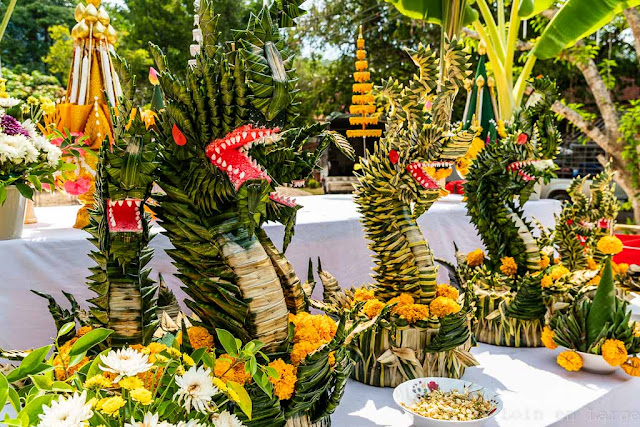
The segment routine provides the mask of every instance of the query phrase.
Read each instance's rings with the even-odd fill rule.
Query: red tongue
[[[439,185],[427,174],[425,173],[420,164],[416,163],[412,163],[407,166],[407,170],[412,176],[423,188],[428,189],[436,190],[440,189]]]

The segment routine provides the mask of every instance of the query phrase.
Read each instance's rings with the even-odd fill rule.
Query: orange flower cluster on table
[[[554,332],[547,326],[545,326],[541,335],[541,340],[545,347],[552,350],[557,348],[558,347],[554,340]]]
[[[376,298],[372,289],[360,288],[355,291],[353,298],[354,302],[363,301],[365,302],[361,313],[371,319],[379,315],[385,306],[394,304],[391,310],[391,314],[404,318],[408,323],[412,324],[418,321],[427,319],[431,316],[441,317],[459,312],[461,308],[457,301],[459,294],[457,289],[448,284],[438,284],[436,292],[436,298],[431,302],[429,306],[422,304],[416,304],[414,299],[410,294],[404,293],[387,301],[386,303]]]
[[[622,241],[618,238],[614,236],[604,236],[598,241],[597,245],[597,249],[606,255],[614,255],[619,253],[623,251],[623,246]]]
[[[289,321],[294,324],[294,343],[291,355],[291,362],[296,366],[300,364],[307,356],[315,351],[323,345],[330,342],[333,338],[337,330],[337,324],[329,317],[325,315],[313,315],[303,312],[296,315],[289,313]]]
[[[601,348],[602,355],[606,362],[612,366],[619,366],[626,362],[628,355],[625,345],[622,341],[615,339],[606,339]]]
[[[297,379],[297,369],[295,365],[288,364],[281,359],[277,359],[269,363],[269,367],[270,367],[276,370],[278,374],[278,378],[270,377],[270,381],[274,386],[274,394],[281,400],[286,400],[292,397],[295,390],[295,386]]]

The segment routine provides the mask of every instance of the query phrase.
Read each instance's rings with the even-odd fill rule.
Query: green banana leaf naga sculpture
[[[451,123],[452,102],[469,74],[468,58],[459,41],[455,39],[445,45],[443,62],[446,66],[442,80],[438,81],[438,59],[429,47],[419,46],[418,50],[408,52],[419,72],[406,86],[393,79],[384,82],[377,94],[389,105],[385,134],[365,160],[361,159],[355,198],[375,262],[373,285],[343,294],[336,292],[325,293],[325,304],[345,308],[363,303],[361,316],[382,318],[377,326],[359,336],[352,346],[356,365],[353,377],[359,381],[378,386],[395,386],[408,379],[427,376],[461,377],[466,367],[477,363],[468,351],[471,345],[470,326],[470,306],[454,287],[437,284],[438,269],[431,250],[417,223],[418,219],[445,191],[436,177],[453,166],[455,161],[466,154],[476,133]]]
[[[253,420],[243,420],[248,425],[326,425],[340,400],[351,368],[345,341],[357,324],[340,321],[332,339],[316,350],[299,358],[295,321],[290,322],[290,315],[307,316],[307,296],[303,289],[311,290],[311,283],[302,284],[288,260],[261,228],[266,221],[279,222],[285,226],[284,249],[292,238],[298,205],[277,193],[275,187],[308,176],[317,166],[318,159],[330,143],[334,143],[349,156],[353,156],[352,148],[343,137],[326,129],[323,123],[295,129],[290,125],[297,115],[296,80],[292,53],[287,47],[276,22],[290,25],[295,14],[281,12],[276,4],[264,7],[257,15],[252,15],[246,30],[237,31],[234,42],[219,42],[216,27],[219,17],[213,14],[212,2],[204,0],[199,8],[199,24],[202,35],[201,52],[182,80],[169,68],[164,56],[157,48],[153,48],[166,107],[159,115],[157,134],[160,163],[157,174],[157,182],[165,194],[156,198],[159,205],[154,210],[174,247],[169,251],[189,299],[184,302],[200,319],[200,324],[213,333],[217,327],[229,331],[243,342],[260,341],[266,354],[297,365],[297,380],[293,396],[282,401],[268,396],[254,384],[249,387],[253,403]],[[300,2],[286,0],[281,6],[291,13]],[[315,150],[304,149],[313,142]]]
[[[54,318],[57,328],[75,319],[82,326],[102,327],[114,330],[109,339],[109,346],[116,347],[137,344],[149,344],[157,327],[156,302],[157,285],[149,276],[151,271],[147,266],[153,255],[153,250],[148,246],[152,236],[150,232],[150,216],[144,210],[151,193],[156,166],[157,147],[139,111],[133,104],[135,81],[127,64],[115,61],[124,91],[116,111],[111,118],[114,130],[114,141],[106,141],[99,153],[94,208],[89,210],[90,222],[85,229],[91,236],[88,240],[97,248],[89,254],[95,262],[88,280],[88,287],[98,295],[88,300],[90,307],[88,313],[81,309],[71,294],[63,293],[71,303],[71,311],[61,308],[51,296],[35,292],[49,300],[49,309]],[[73,330],[66,335],[70,338],[76,334]]]
[[[539,245],[533,234],[533,227],[524,216],[523,207],[533,192],[535,184],[541,179],[548,181],[553,175],[554,166],[553,159],[556,154],[560,136],[555,127],[551,104],[556,100],[556,86],[546,78],[533,80],[534,91],[525,107],[516,113],[507,128],[507,137],[487,146],[477,157],[470,168],[465,187],[468,214],[479,233],[488,253],[487,260],[479,249],[466,257],[458,255],[458,276],[461,281],[471,281],[477,297],[476,323],[476,338],[480,341],[498,345],[515,346],[539,346],[543,320],[546,310],[543,300],[541,282],[548,259],[544,262]]]

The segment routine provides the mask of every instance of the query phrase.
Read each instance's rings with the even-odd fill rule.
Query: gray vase
[[[7,192],[7,198],[2,206],[0,206],[0,240],[16,239],[21,238],[25,216],[26,198],[22,196],[15,186],[9,186],[6,188]]]

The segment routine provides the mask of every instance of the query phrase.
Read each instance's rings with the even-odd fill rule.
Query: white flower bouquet
[[[22,122],[7,114],[0,116],[0,204],[4,203],[7,196],[6,186],[15,185],[22,195],[31,200],[35,189],[41,191],[43,182],[53,187],[55,183],[53,173],[62,167],[61,157],[62,153],[60,149],[51,143],[37,131],[35,125],[29,120]]]
[[[189,331],[190,339],[168,335],[160,342],[152,342],[148,346],[134,345],[112,350],[106,344],[113,330],[83,326],[74,333],[75,323],[71,322],[62,326],[53,344],[26,352],[4,352],[0,356],[21,360],[20,365],[11,371],[0,373],[0,408],[10,403],[17,416],[12,419],[8,416],[2,421],[10,426],[69,427],[131,427],[146,426],[169,427],[243,427],[243,421],[252,419],[252,399],[244,386],[253,378],[271,396],[279,390],[273,384],[278,382],[278,375],[275,369],[259,363],[261,343],[254,341],[242,347],[235,347],[236,341],[227,331],[217,330],[218,339],[227,347],[233,347],[234,358],[217,356],[214,346],[214,339],[204,328],[196,327]]]

